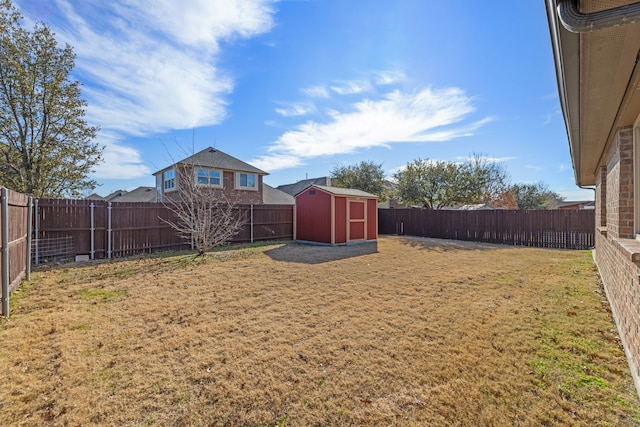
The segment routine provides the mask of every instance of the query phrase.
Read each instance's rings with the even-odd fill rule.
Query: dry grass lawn
[[[416,238],[382,237],[376,246],[322,247],[288,243],[239,248],[211,253],[204,259],[184,254],[72,265],[38,271],[13,297],[11,319],[0,321],[1,425],[110,426],[326,426],[349,425],[408,426],[628,426],[640,424],[640,406],[590,252],[531,249]]]

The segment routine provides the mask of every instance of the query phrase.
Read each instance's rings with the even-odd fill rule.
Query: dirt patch
[[[0,367],[3,373],[3,390],[0,394],[0,419],[3,425],[307,425],[481,425],[556,426],[635,425],[640,422],[640,406],[590,252],[531,249],[417,238],[383,237],[375,244],[340,247],[307,246],[290,243],[212,252],[206,259],[178,255],[69,266],[38,272],[12,297],[12,318],[0,322]]]

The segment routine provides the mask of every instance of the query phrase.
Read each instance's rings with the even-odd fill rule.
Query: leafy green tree
[[[547,185],[541,182],[534,184],[517,184],[513,186],[513,191],[515,192],[517,199],[517,205],[518,209],[528,210],[537,209],[552,209],[556,207],[559,201],[565,200],[564,198],[558,194],[550,190]]]
[[[461,187],[461,165],[451,162],[416,159],[394,174],[394,178],[396,182],[396,195],[401,202],[408,205],[418,205],[430,209],[438,209],[458,203]]]
[[[378,196],[381,201],[386,200],[385,175],[381,165],[370,161],[361,161],[359,164],[346,166],[344,165],[337,165],[332,169],[331,174],[332,185],[343,188],[351,188],[361,190]]]
[[[479,204],[481,203],[494,206],[502,200],[511,187],[509,183],[509,176],[503,163],[489,161],[485,155],[475,153],[460,167],[460,173],[461,191],[457,198],[460,203],[471,204]]]
[[[0,185],[39,197],[79,196],[83,190],[95,188],[96,182],[88,177],[93,167],[101,161],[102,147],[92,141],[96,136],[98,129],[88,125],[84,118],[87,103],[81,96],[80,83],[71,79],[70,75],[75,63],[75,56],[69,44],[62,48],[58,46],[53,34],[44,23],[36,24],[31,32],[21,28],[22,17],[9,0],[0,0],[0,106]]]

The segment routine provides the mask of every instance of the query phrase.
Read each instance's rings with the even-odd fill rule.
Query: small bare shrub
[[[179,188],[175,196],[164,198],[163,203],[174,215],[174,220],[162,219],[186,239],[192,239],[193,244],[198,251],[198,255],[203,255],[208,250],[214,247],[226,244],[231,239],[241,230],[246,221],[245,216],[241,213],[236,204],[225,195],[223,191],[199,184],[193,168],[176,167],[176,173],[178,178]]]

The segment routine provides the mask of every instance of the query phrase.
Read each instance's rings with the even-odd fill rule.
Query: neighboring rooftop
[[[331,177],[321,177],[317,178],[314,178],[302,180],[292,184],[281,185],[276,188],[292,196],[298,194],[308,187],[312,185],[316,185],[331,186]]]
[[[268,173],[212,147],[209,147],[203,150],[173,164],[179,164],[215,168],[225,170],[246,172],[253,173],[260,175],[268,175]],[[155,175],[173,166],[171,165],[154,173]]]
[[[486,204],[481,203],[479,204],[473,204],[461,205],[455,208],[455,210],[478,211],[476,210],[494,210],[496,209]]]
[[[84,198],[86,200],[105,200],[104,197],[101,196],[96,193],[92,193],[92,194]]]
[[[115,202],[156,202],[156,191],[154,187],[143,187],[141,186],[129,192],[127,192],[116,198],[110,201]]]
[[[295,204],[295,200],[293,196],[282,191],[278,189],[263,183],[263,204],[278,204],[291,205]]]
[[[113,201],[118,198],[127,193],[127,191],[125,190],[117,190],[113,192],[104,197],[103,200],[108,201],[106,202]]]
[[[557,202],[556,209],[595,209],[595,201],[591,200],[585,201],[563,201]]]
[[[109,202],[156,202],[156,192],[154,187],[145,187],[141,186],[131,191],[121,190],[115,191],[104,197],[94,193],[84,199],[89,200],[99,200]]]

